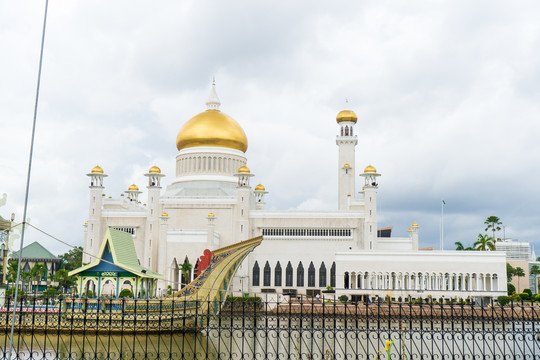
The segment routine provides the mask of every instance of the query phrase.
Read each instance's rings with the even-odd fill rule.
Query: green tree
[[[44,264],[36,263],[32,268],[30,272],[32,277],[32,278],[36,280],[36,290],[39,285],[40,281],[45,277],[47,273],[47,269],[45,265]]]
[[[83,249],[80,245],[79,247],[75,247],[63,254],[58,256],[63,260],[61,267],[67,270],[67,271],[71,271],[82,266],[82,259]]]
[[[484,225],[486,225],[485,231],[491,230],[493,234],[492,237],[493,241],[495,241],[495,231],[500,231],[501,229],[500,225],[502,225],[502,222],[501,222],[499,217],[495,216],[490,216],[484,221]]]
[[[8,263],[7,274],[7,279],[8,283],[12,283],[13,284],[16,282],[18,266],[18,261],[11,261]]]
[[[58,283],[58,287],[63,290],[67,290],[68,288],[73,287],[76,281],[76,277],[70,277],[68,274],[68,270],[64,269],[60,269],[54,274],[53,279]]]
[[[511,264],[507,263],[506,264],[507,281],[511,281],[513,276],[515,275],[516,269],[511,266]]]
[[[517,284],[517,290],[518,294],[520,292],[519,285],[519,278],[525,276],[524,270],[520,267],[516,267],[518,268],[515,268],[515,277],[516,275],[518,279]]]
[[[465,250],[465,249],[464,245],[461,242],[457,241],[459,242],[455,242],[456,247],[456,251],[461,251]]]
[[[529,273],[534,276],[534,284],[535,284],[534,288],[537,289],[538,287],[538,279],[537,275],[540,274],[540,269],[539,265],[535,264],[531,266]]]
[[[495,250],[495,245],[492,237],[490,237],[486,234],[484,235],[480,234],[479,233],[477,241],[473,244],[476,250],[485,251],[491,251]]]
[[[192,265],[187,261],[186,261],[181,265],[180,269],[182,274],[182,282],[186,285],[189,283],[188,280],[190,276],[189,276],[192,269]]]

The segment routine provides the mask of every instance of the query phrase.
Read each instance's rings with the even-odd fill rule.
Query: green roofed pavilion
[[[90,289],[98,298],[105,295],[111,295],[117,298],[121,290],[126,289],[131,290],[135,298],[152,296],[155,292],[157,280],[163,278],[163,276],[140,265],[135,248],[132,235],[129,233],[114,229],[108,228],[98,254],[98,258],[89,264],[83,266],[70,272],[68,276],[77,276],[79,295],[87,294]]]

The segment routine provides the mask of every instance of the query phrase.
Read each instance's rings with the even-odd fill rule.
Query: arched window
[[[344,130],[342,126],[341,128],[341,136],[345,135],[344,134]]]
[[[347,125],[345,128],[345,136],[349,136],[349,129]]]
[[[282,269],[280,264],[279,261],[278,261],[275,268],[274,281],[276,287],[281,287],[282,285]]]
[[[271,286],[271,270],[268,260],[265,265],[264,270],[263,286]]]
[[[349,273],[347,272],[345,272],[344,277],[344,288],[347,289],[349,288]]]
[[[289,261],[286,268],[286,286],[291,287],[293,286],[293,268],[290,261]]]
[[[316,284],[315,277],[316,279],[315,273],[315,269],[313,263],[314,262],[311,262],[308,268],[308,287],[315,287],[315,282]]]
[[[331,287],[335,287],[336,285],[336,265],[334,261],[333,263],[330,272],[330,285]]]
[[[351,125],[350,130],[350,136],[353,136],[353,128]]]
[[[256,261],[253,267],[252,276],[252,286],[259,286],[260,282],[260,269],[257,261]]]
[[[322,262],[320,267],[319,270],[319,287],[326,287],[327,285],[327,275],[326,268],[324,262]]]
[[[303,287],[304,285],[304,269],[302,263],[303,262],[300,262],[297,268],[297,286],[299,287]]]

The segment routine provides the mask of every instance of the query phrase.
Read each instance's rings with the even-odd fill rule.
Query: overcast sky
[[[110,177],[105,179],[105,195],[116,197],[133,182],[146,190],[144,173],[156,163],[166,175],[165,185],[173,181],[176,151],[175,138],[183,123],[204,109],[213,74],[216,78],[222,111],[239,121],[249,138],[248,165],[256,176],[252,182],[264,184],[269,192],[266,204],[268,209],[337,209],[337,176],[336,113],[347,107],[358,113],[356,170],[372,163],[382,175],[379,182],[379,227],[394,226],[393,236],[405,236],[412,221],[420,224],[420,246],[439,246],[441,199],[445,199],[445,247],[452,250],[455,241],[472,245],[490,214],[502,218],[506,236],[539,245],[540,164],[540,2],[536,1],[240,1],[68,1],[50,0],[28,213],[31,223],[72,244],[83,245],[83,225],[88,215],[89,180],[85,175],[98,163]],[[7,202],[0,210],[5,219],[14,211],[19,222],[22,216],[43,15],[44,1],[0,1],[0,195],[7,192]],[[24,243],[39,240],[55,254],[67,251],[67,247],[30,229]]]

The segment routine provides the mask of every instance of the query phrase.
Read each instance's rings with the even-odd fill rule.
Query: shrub
[[[124,289],[120,291],[119,296],[121,298],[133,298],[133,294],[131,290],[129,289]]]
[[[508,295],[511,295],[515,293],[516,289],[514,285],[510,283],[508,283],[507,286],[507,291]]]
[[[42,296],[46,298],[49,297],[54,297],[58,296],[59,292],[57,289],[53,288],[48,288],[48,289],[42,292]]]
[[[504,306],[510,302],[510,297],[506,296],[499,296],[497,299],[498,302],[500,306]]]
[[[521,300],[529,300],[530,298],[528,293],[520,293],[518,294]]]
[[[252,296],[227,296],[226,301],[231,302],[260,302],[261,300],[261,298],[260,297]]]
[[[339,298],[340,301],[345,303],[346,302],[348,301],[348,296],[346,295],[341,295]]]
[[[15,287],[12,287],[8,289],[5,296],[14,297],[15,293]],[[25,292],[21,289],[19,287],[18,292],[18,297],[23,297],[25,294]]]
[[[529,295],[529,299],[532,299],[533,297],[533,295],[531,289],[525,289],[524,288],[523,293],[527,293]]]
[[[84,293],[85,297],[89,298],[93,298],[93,294],[92,290],[88,290],[86,294],[85,295]]]
[[[540,294],[536,294],[538,295],[535,295],[534,299],[536,302],[540,302]]]
[[[510,300],[514,302],[518,302],[521,301],[521,296],[520,298],[519,294],[515,293],[511,295],[510,296]]]

